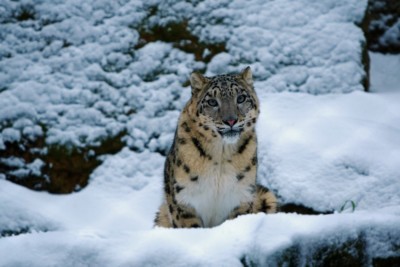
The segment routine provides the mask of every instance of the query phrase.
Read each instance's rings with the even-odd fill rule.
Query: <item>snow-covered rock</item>
[[[399,207],[370,211],[358,211],[351,213],[314,216],[305,216],[293,214],[280,214],[268,215],[262,214],[241,216],[212,229],[151,229],[153,216],[157,206],[158,198],[154,198],[161,189],[153,182],[159,180],[152,177],[153,185],[148,185],[138,191],[131,189],[112,193],[100,187],[86,189],[78,194],[56,197],[43,193],[33,192],[10,183],[0,180],[1,200],[8,199],[14,208],[23,204],[17,204],[13,197],[21,194],[23,199],[29,200],[30,204],[12,214],[2,215],[1,223],[10,218],[8,225],[13,221],[20,226],[23,221],[19,218],[22,214],[31,226],[30,232],[23,235],[0,238],[0,266],[90,266],[95,265],[110,266],[280,266],[291,263],[296,266],[334,264],[341,266],[351,263],[358,265],[372,266],[374,260],[398,256],[400,212]],[[42,215],[53,220],[46,222],[47,226],[53,223],[55,227],[45,232],[32,227],[39,222]]]

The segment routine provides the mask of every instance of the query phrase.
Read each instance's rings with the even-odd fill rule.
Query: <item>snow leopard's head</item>
[[[248,67],[238,74],[234,74],[220,75],[212,77],[206,77],[198,73],[192,73],[190,80],[192,89],[192,103],[196,105],[196,112],[195,116],[199,118],[201,124],[204,129],[209,129],[218,133],[226,143],[235,143],[239,138],[242,133],[253,130],[259,113],[259,102],[254,89],[251,69]]]

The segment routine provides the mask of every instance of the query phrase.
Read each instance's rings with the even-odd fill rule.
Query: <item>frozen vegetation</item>
[[[0,5],[0,150],[0,181],[0,266],[253,266],[346,264],[368,266],[400,257],[400,105],[400,57],[371,54],[371,93],[365,93],[365,39],[358,25],[362,23],[367,2],[358,0],[206,1],[96,1],[26,1],[3,1]],[[308,216],[290,213],[246,215],[211,229],[153,229],[154,215],[161,201],[164,154],[171,142],[179,111],[189,97],[190,90],[184,88],[191,70],[200,70],[210,75],[237,71],[248,65],[252,66],[261,103],[261,116],[258,124],[259,148],[259,182],[271,188],[283,203],[301,205],[328,215]],[[89,184],[78,192],[67,195],[57,195],[29,190],[7,180],[10,175],[21,180],[40,175],[49,167],[44,158],[54,146],[87,151],[86,157],[99,157],[101,164],[90,173]],[[173,40],[153,39],[151,33],[160,29],[172,31],[182,23],[189,33],[180,43]],[[98,153],[96,149],[114,137],[122,138],[121,149],[115,154]],[[21,157],[7,155],[13,149],[28,151],[30,156]],[[201,53],[190,51],[190,45],[201,47]],[[29,145],[33,142],[43,142],[33,150]]]
[[[287,91],[306,92],[314,94],[339,93],[364,90],[361,82],[365,75],[362,63],[362,45],[365,41],[361,30],[353,23],[361,23],[366,7],[366,1],[325,1],[319,4],[312,1],[235,1],[201,1],[196,5],[181,1],[121,1],[112,4],[108,1],[55,1],[50,5],[45,1],[3,1],[0,7],[0,36],[2,40],[0,48],[0,113],[1,131],[0,148],[7,141],[33,140],[44,135],[46,143],[76,146],[99,145],[102,140],[126,131],[126,142],[132,149],[166,150],[178,112],[188,98],[188,91],[182,88],[191,71],[201,69],[211,74],[237,71],[251,64],[261,92]],[[160,41],[149,42],[141,46],[141,32],[181,21],[187,22],[189,30],[201,41],[207,43],[224,43],[227,50],[214,56],[208,64],[195,60],[194,55],[175,48],[172,44]]]
[[[368,13],[370,22],[369,25],[369,29],[368,33],[369,43],[368,45],[371,50],[380,52],[398,54],[400,51],[400,2],[396,0],[369,0],[369,4]]]

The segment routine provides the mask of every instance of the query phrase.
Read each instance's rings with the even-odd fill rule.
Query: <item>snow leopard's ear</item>
[[[240,74],[241,77],[248,85],[253,86],[253,81],[251,68],[249,66],[247,67],[243,70],[242,71]]]
[[[190,82],[192,90],[192,95],[195,95],[202,91],[202,90],[206,84],[209,80],[201,74],[197,72],[193,72],[190,77]]]

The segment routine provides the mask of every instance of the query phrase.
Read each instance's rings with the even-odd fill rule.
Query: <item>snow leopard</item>
[[[277,200],[274,194],[268,188],[256,183],[257,165],[257,139],[255,127],[260,112],[259,101],[253,85],[252,70],[248,67],[239,73],[219,75],[211,77],[207,77],[197,72],[193,72],[190,77],[191,91],[191,97],[181,113],[178,122],[173,143],[166,158],[164,169],[164,198],[155,219],[155,226],[171,228],[207,228],[217,226],[229,219],[233,219],[240,215],[260,212],[273,213],[277,211]]]

